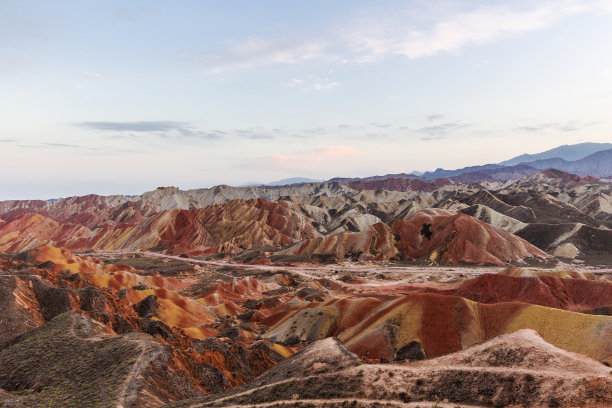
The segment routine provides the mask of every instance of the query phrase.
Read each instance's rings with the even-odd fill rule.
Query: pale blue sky
[[[612,141],[612,1],[305,1],[56,1],[0,1],[0,198],[46,198],[91,193],[140,193],[160,185],[175,185],[185,189],[225,183],[237,185],[252,180],[264,182],[297,176],[325,179],[336,176],[362,176],[499,162],[522,153],[534,153],[563,144],[587,141]]]

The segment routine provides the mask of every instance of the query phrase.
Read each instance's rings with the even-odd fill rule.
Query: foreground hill
[[[478,360],[491,363],[458,364],[451,379],[444,380],[450,371],[437,358],[477,347],[480,342],[523,329],[537,330],[546,342],[564,350],[580,353],[580,370],[590,380],[575,382],[572,374],[561,383],[583,394],[563,393],[556,401],[567,406],[596,402],[605,405],[610,397],[607,379],[600,375],[612,361],[612,317],[610,313],[612,285],[604,275],[567,272],[561,275],[524,276],[529,271],[509,270],[503,274],[485,274],[481,271],[401,270],[372,266],[345,271],[341,264],[331,267],[243,266],[214,261],[184,258],[160,260],[137,255],[101,259],[77,256],[60,248],[44,247],[28,252],[0,257],[0,406],[145,406],[158,407],[167,403],[197,397],[222,393],[243,385],[254,392],[222,403],[209,399],[210,406],[263,402],[299,394],[298,400],[316,404],[337,404],[339,398],[363,399],[366,407],[374,401],[441,401],[480,406],[490,399],[528,405],[550,400],[552,379],[559,382],[561,375],[521,365],[521,360],[503,370],[493,368],[501,357],[497,351]],[[310,344],[328,338],[319,362],[304,370],[299,360],[283,360]],[[508,342],[526,350],[510,349],[508,357],[523,356],[528,362],[537,351],[513,337]],[[261,381],[280,376],[297,382],[288,389],[262,388]],[[323,379],[314,387],[293,376],[311,372]],[[426,359],[423,366],[404,366],[397,361]],[[519,393],[509,393],[510,378],[525,389]],[[452,385],[459,376],[477,392]],[[338,342],[329,338],[336,336],[349,351],[336,352]],[[360,375],[353,368],[373,369]],[[267,371],[282,361],[279,371]],[[381,389],[383,377],[390,388]],[[318,392],[315,402],[309,390]]]
[[[226,395],[176,403],[168,407],[180,407],[271,406],[297,407],[306,405],[316,407],[333,406],[360,407],[383,406],[421,406],[429,401],[439,407],[469,406],[474,407],[504,406],[557,407],[603,407],[612,405],[612,377],[608,368],[596,362],[551,346],[532,330],[522,330],[514,333],[500,336],[460,352],[437,358],[414,363],[402,363],[387,365],[363,365],[335,339],[319,340],[280,364],[268,373],[249,385]]]
[[[184,398],[200,394],[192,383],[174,374],[171,350],[145,334],[133,333],[118,336],[101,323],[74,312],[65,312],[52,319],[46,324],[11,340],[0,352],[0,387],[9,390],[31,390],[31,392],[7,398],[4,404],[10,406],[47,407],[55,406],[74,407],[158,406],[169,399]],[[161,386],[172,382],[172,386]]]

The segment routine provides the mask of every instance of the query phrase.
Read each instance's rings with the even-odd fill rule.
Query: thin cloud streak
[[[418,129],[417,128],[417,132],[422,133],[433,136],[441,136],[467,127],[470,125],[466,124],[457,123],[447,122],[449,123],[444,123],[437,125],[429,126]],[[422,139],[425,140],[433,140],[431,139]]]
[[[545,123],[533,125],[520,126],[511,130],[521,132],[536,133],[550,131],[574,132],[593,126],[600,124],[600,122],[581,123],[577,121],[571,121],[567,122],[561,122]]]
[[[234,45],[225,50],[222,56],[216,57],[223,62],[207,71],[211,74],[217,74],[228,70],[249,68],[274,64],[293,64],[321,58],[325,57],[325,50],[328,44],[324,41],[312,42],[303,42],[295,44],[285,44],[258,38],[254,38]]]
[[[102,75],[100,73],[94,72],[84,71],[83,74],[87,76],[95,78],[100,80],[102,79]]]
[[[298,90],[307,92],[312,91],[326,91],[331,89],[340,85],[340,82],[333,81],[328,78],[322,79],[310,76],[304,79],[295,78],[290,81],[287,85],[288,87],[298,89]]]
[[[434,21],[419,21],[410,10],[395,10],[370,18],[355,18],[327,30],[325,35],[306,41],[277,40],[261,38],[251,38],[234,44],[218,55],[207,58],[219,61],[207,72],[215,74],[231,70],[278,64],[295,64],[315,60],[326,60],[341,63],[366,63],[397,55],[410,59],[416,59],[434,56],[441,53],[458,52],[469,47],[478,46],[553,26],[563,19],[572,15],[589,12],[606,13],[612,8],[610,1],[586,1],[566,0],[564,1],[548,2],[543,5],[529,8],[504,5],[483,7],[467,11],[438,16]]]
[[[185,126],[184,122],[164,121],[140,121],[138,122],[83,122],[76,124],[79,126],[97,130],[108,131],[123,131],[146,132],[166,131],[184,128]]]
[[[433,114],[428,116],[427,116],[426,120],[429,122],[440,120],[444,118],[446,116],[442,114]]]
[[[200,130],[188,123],[173,121],[147,121],[125,122],[107,122],[81,122],[76,124],[77,126],[104,132],[114,132],[116,136],[124,136],[133,137],[142,134],[148,134],[164,138],[182,137],[206,139],[209,140],[222,139],[222,136],[212,131]]]

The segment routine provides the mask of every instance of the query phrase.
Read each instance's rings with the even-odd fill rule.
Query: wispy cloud
[[[258,140],[274,139],[277,134],[280,133],[280,129],[276,129],[268,130],[260,128],[249,128],[245,129],[238,129],[223,131],[224,134],[233,134],[247,139]]]
[[[210,73],[219,73],[228,70],[242,68],[249,68],[274,64],[292,64],[325,57],[326,41],[301,41],[293,42],[269,40],[260,38],[254,38],[232,45],[221,54],[214,58],[220,63],[207,71]]]
[[[12,139],[0,139],[0,143],[9,143],[16,142],[16,140]]]
[[[39,145],[46,147],[50,147],[69,148],[82,148],[83,146],[73,144],[57,143],[42,143]]]
[[[102,76],[101,74],[96,72],[84,71],[83,74],[87,76],[95,78],[100,80],[101,78],[102,80]]]
[[[126,137],[140,138],[145,137],[156,137],[168,139],[178,138],[214,140],[233,140],[237,139],[268,140],[279,138],[303,137],[313,130],[312,129],[292,130],[278,127],[268,128],[258,126],[243,128],[228,128],[224,129],[214,128],[204,128],[190,122],[172,121],[142,121],[124,122],[104,121],[77,122],[76,126],[100,132],[106,135],[119,138]]]
[[[587,12],[609,12],[611,7],[609,0],[561,0],[535,4],[481,6],[467,10],[445,10],[436,5],[426,5],[416,13],[413,7],[379,11],[371,16],[350,18],[306,40],[302,38],[282,39],[251,38],[232,44],[217,55],[206,59],[215,65],[208,72],[217,73],[229,70],[276,64],[292,64],[323,59],[339,63],[362,62],[372,62],[391,56],[397,55],[412,59],[430,57],[441,53],[458,52],[469,47],[478,46],[553,26],[569,16]],[[334,87],[330,81],[326,86]],[[325,84],[321,84],[321,89],[325,89]]]
[[[303,79],[294,78],[287,85],[288,87],[297,89],[301,91],[324,91],[329,90],[340,85],[340,83],[329,79],[329,78],[320,79],[315,77],[310,76]]]
[[[428,135],[421,140],[433,140],[440,139],[444,137],[448,134],[455,131],[465,128],[469,126],[468,124],[448,122],[437,125],[428,126],[417,129],[417,132]]]
[[[577,121],[569,121],[567,122],[557,122],[545,123],[530,125],[520,126],[513,129],[515,131],[523,132],[536,133],[550,131],[573,132],[581,130],[588,127],[595,126],[601,122],[590,122],[584,123]]]
[[[48,142],[44,142],[40,143],[22,144],[16,145],[21,148],[34,149],[43,149],[41,150],[50,149],[77,149],[91,151],[104,151],[109,149],[101,147],[88,145],[74,144],[70,143]]]
[[[184,122],[164,121],[149,121],[127,122],[108,122],[104,121],[102,122],[82,122],[78,124],[80,126],[97,130],[110,131],[121,131],[144,132],[166,131],[185,128]]]
[[[78,126],[94,130],[105,132],[111,132],[115,134],[120,134],[124,136],[128,136],[148,134],[160,137],[169,138],[177,136],[212,140],[223,138],[220,134],[212,131],[199,129],[188,123],[172,121],[147,121],[125,122],[110,122],[104,121],[102,122],[81,122],[77,124]]]
[[[357,55],[357,59],[362,62],[374,61],[390,55],[401,55],[411,59],[415,59],[432,56],[444,52],[456,52],[468,47],[482,45],[524,33],[549,27],[567,16],[600,8],[599,2],[570,1],[551,2],[531,8],[520,8],[507,5],[488,7],[441,16],[424,27],[420,27],[416,24],[406,24],[406,14],[400,13],[398,17],[390,17],[383,19],[363,19],[359,27],[346,30],[345,36],[352,51]]]
[[[446,138],[446,136],[430,136],[426,137],[422,137],[421,140],[424,141],[430,141],[441,140]]]
[[[433,114],[428,116],[427,117],[426,119],[428,122],[437,121],[442,119],[446,116],[442,114]]]

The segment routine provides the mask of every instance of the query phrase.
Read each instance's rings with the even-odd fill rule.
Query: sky
[[[497,162],[525,153],[536,153],[564,144],[612,141],[612,0],[497,1],[285,0],[188,1],[0,0],[0,199],[43,199],[88,194],[138,194],[166,185],[183,189],[273,181],[290,177],[323,179],[454,168]]]

